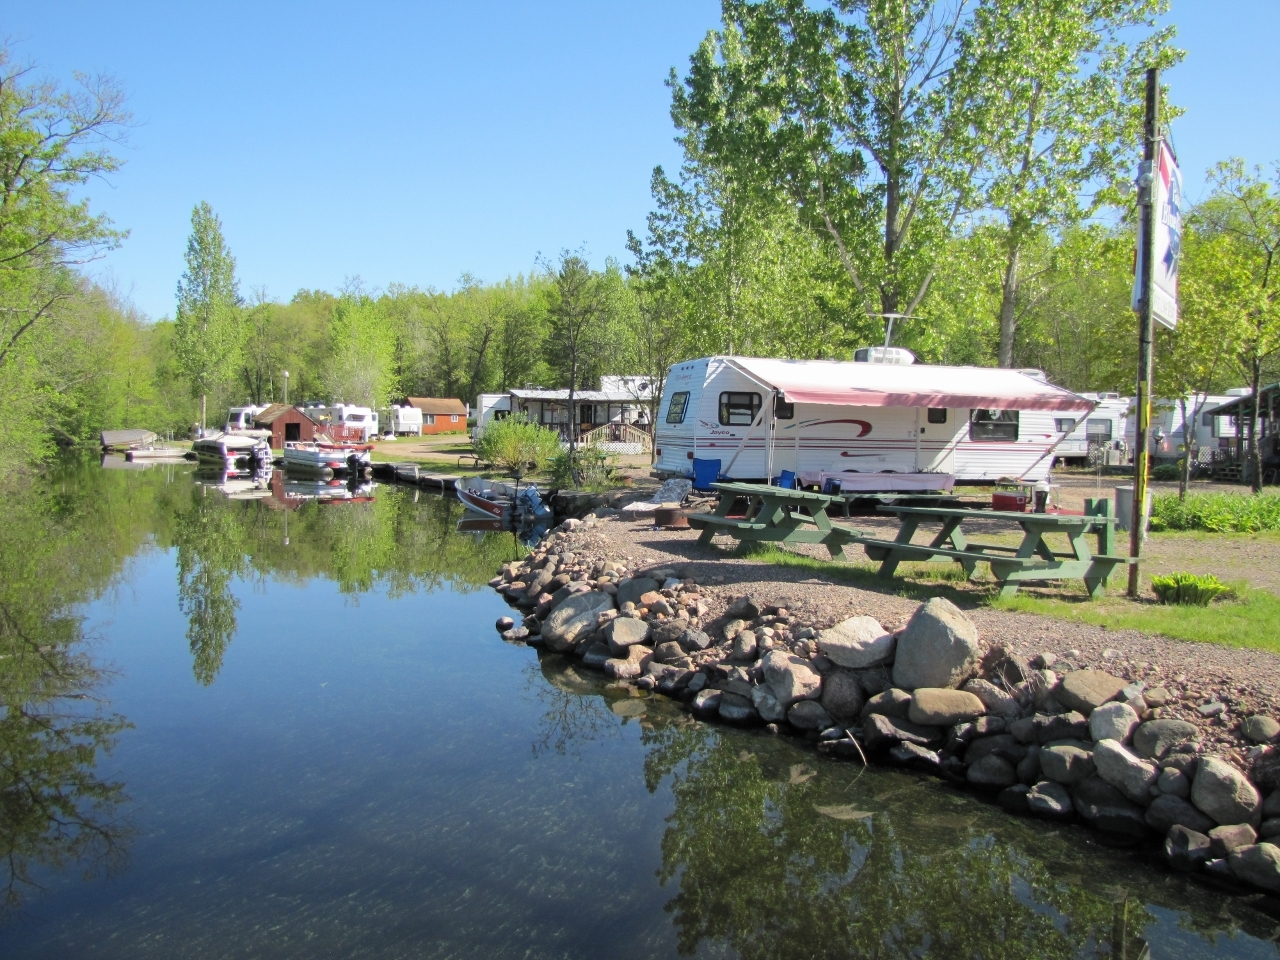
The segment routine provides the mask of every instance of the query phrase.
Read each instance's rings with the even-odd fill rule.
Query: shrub
[[[1151,474],[1152,479],[1159,481],[1176,481],[1180,479],[1181,473],[1181,462],[1174,463],[1163,463],[1156,466],[1152,469]]]
[[[552,481],[556,486],[595,491],[607,489],[612,483],[613,477],[612,456],[596,444],[588,444],[578,447],[572,459],[567,448],[562,448],[551,460]]]
[[[491,421],[482,434],[475,442],[475,451],[480,458],[503,468],[511,473],[539,472],[552,458],[559,454],[561,447],[558,433],[531,422],[524,416],[518,414],[501,420]]]
[[[1152,576],[1152,588],[1161,603],[1170,604],[1207,606],[1215,599],[1232,593],[1232,589],[1223,584],[1214,575],[1197,575],[1189,573],[1174,573],[1167,576]]]
[[[1150,530],[1202,530],[1212,532],[1251,532],[1280,530],[1280,496],[1272,494],[1265,495],[1209,493],[1205,494],[1189,494],[1182,500],[1175,494],[1167,494],[1154,497],[1150,525]]]

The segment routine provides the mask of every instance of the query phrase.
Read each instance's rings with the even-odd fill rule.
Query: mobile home
[[[1149,434],[1149,450],[1152,458],[1158,460],[1180,460],[1189,434],[1197,450],[1206,452],[1230,444],[1236,436],[1236,427],[1231,417],[1215,413],[1216,408],[1251,395],[1250,388],[1234,388],[1221,395],[1192,394],[1187,397],[1185,405],[1187,416],[1197,415],[1189,432],[1183,419],[1183,405],[1176,399],[1153,399]],[[1131,415],[1126,426],[1126,441],[1132,450],[1136,437],[1137,417]]]
[[[1081,396],[1097,401],[1097,407],[1085,417],[1056,417],[1056,426],[1059,431],[1068,431],[1055,452],[1056,459],[1083,465],[1090,462],[1090,457],[1101,458],[1101,462],[1120,464],[1127,462],[1128,445],[1125,440],[1128,417],[1133,401],[1113,392],[1098,393],[1082,393]]]
[[[1064,435],[1054,425],[1055,416],[1087,414],[1097,403],[1014,370],[918,365],[900,354],[891,362],[803,361],[717,356],[672,365],[657,416],[655,467],[660,476],[691,476],[694,459],[720,460],[721,475],[738,480],[762,480],[789,469],[807,486],[837,477],[844,489],[882,490],[949,489],[954,482],[986,482],[1006,476],[1036,481],[1047,476],[1054,448]]]

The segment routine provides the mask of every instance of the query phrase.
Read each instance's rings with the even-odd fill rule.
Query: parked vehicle
[[[882,362],[803,361],[716,356],[673,365],[668,373],[655,436],[656,471],[664,477],[693,475],[693,460],[720,460],[719,475],[736,480],[763,480],[791,470],[804,485],[822,484],[830,478],[846,479],[869,491],[948,489],[951,483],[987,482],[1004,476],[1036,481],[1048,475],[1053,451],[1063,436],[1054,423],[1055,416],[1087,414],[1097,403],[1016,370],[922,365],[900,348],[874,348],[865,354]]]
[[[1133,400],[1112,392],[1084,393],[1080,395],[1098,402],[1098,406],[1085,417],[1057,417],[1056,422],[1057,430],[1069,430],[1055,452],[1056,459],[1078,465],[1092,465],[1100,462],[1118,465],[1127,462],[1129,448],[1125,438],[1128,416],[1132,408]]]
[[[389,431],[396,436],[421,436],[423,431],[423,414],[421,410],[411,405],[399,406],[394,405],[390,408]]]
[[[258,415],[267,410],[270,405],[249,405],[241,407],[231,407],[228,412],[228,416],[224,431],[229,434],[242,432],[255,431],[255,421]],[[263,429],[262,433],[269,436],[269,431]]]

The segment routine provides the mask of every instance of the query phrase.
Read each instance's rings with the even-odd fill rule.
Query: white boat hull
[[[290,442],[285,445],[283,456],[284,465],[287,470],[315,475],[325,474],[336,475],[362,472],[370,466],[371,459],[370,448],[338,444]]]

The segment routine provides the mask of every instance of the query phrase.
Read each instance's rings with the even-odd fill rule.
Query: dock
[[[454,490],[458,476],[421,469],[421,464],[414,462],[375,462],[371,464],[375,478],[386,481],[395,481],[421,487],[445,490]]]

